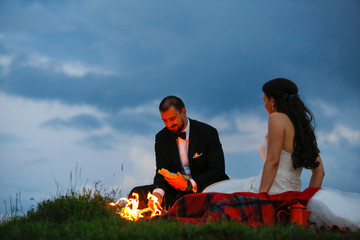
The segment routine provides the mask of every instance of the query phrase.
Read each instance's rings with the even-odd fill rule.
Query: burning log
[[[126,204],[121,209],[121,211],[117,212],[121,217],[131,221],[136,221],[142,218],[145,218],[143,214],[143,213],[152,211],[151,212],[151,214],[150,218],[162,215],[162,209],[158,201],[158,198],[150,193],[149,192],[147,198],[152,200],[154,206],[142,209],[138,209],[139,203],[139,195],[136,193],[134,193],[132,194],[134,198],[126,199],[128,198],[120,198],[117,202],[113,203],[115,202],[110,203],[111,206],[115,206],[119,205],[121,206],[120,202],[125,200]]]

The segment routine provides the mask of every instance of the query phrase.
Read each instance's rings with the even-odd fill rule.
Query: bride
[[[295,83],[287,79],[278,78],[267,82],[263,86],[265,109],[269,112],[268,127],[268,132],[263,142],[260,147],[260,153],[265,162],[263,169],[256,178],[238,179],[225,180],[208,186],[203,192],[221,192],[225,193],[242,192],[266,192],[270,194],[275,194],[287,191],[301,191],[301,182],[300,178],[303,167],[312,171],[309,187],[321,187],[325,173],[322,160],[320,156],[312,123],[313,117],[312,113],[303,103],[298,94],[298,89]],[[308,208],[312,211],[309,220],[314,223],[319,227],[337,225],[341,227],[348,227],[355,230],[360,228],[360,194],[352,193],[346,193],[331,189],[321,189],[308,201]]]

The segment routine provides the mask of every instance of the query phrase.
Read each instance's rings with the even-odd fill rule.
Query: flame
[[[114,202],[110,203],[111,206],[122,205],[120,204],[121,200],[126,202],[125,206],[121,208],[121,209],[118,213],[121,217],[131,221],[136,221],[140,219],[141,218],[145,218],[143,214],[143,213],[151,211],[152,212],[150,218],[156,216],[160,216],[162,213],[162,209],[159,202],[157,197],[153,195],[149,192],[147,196],[147,198],[153,202],[153,205],[150,207],[142,209],[138,209],[139,203],[139,196],[136,192],[132,194],[134,198],[126,199],[128,198],[120,198],[115,204]]]

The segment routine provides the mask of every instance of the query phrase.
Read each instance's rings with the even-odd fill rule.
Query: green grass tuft
[[[28,212],[26,218],[30,221],[36,221],[47,220],[58,224],[65,223],[71,223],[82,220],[88,221],[94,218],[100,218],[108,216],[111,212],[112,208],[108,207],[107,203],[111,200],[100,197],[102,196],[97,196],[93,198],[89,198],[85,196],[63,196],[53,200],[48,200],[41,203],[37,207],[36,211],[33,209]]]
[[[176,221],[171,221],[159,218],[147,220],[141,220],[137,222],[130,222],[123,219],[116,213],[116,209],[107,204],[115,199],[96,188],[93,190],[89,190],[83,189],[82,193],[78,193],[72,190],[68,194],[44,201],[38,204],[37,208],[29,211],[26,215],[9,218],[0,223],[0,240],[22,239],[34,239],[38,240],[47,239],[104,239],[108,240],[117,239],[192,239],[210,239],[219,240],[223,239],[262,240],[287,240],[334,239],[360,239],[360,231],[343,233],[337,232],[318,232],[293,225],[278,225],[271,227],[260,227],[254,228],[238,222],[233,221],[215,222],[208,222],[198,226],[190,224],[186,225]]]

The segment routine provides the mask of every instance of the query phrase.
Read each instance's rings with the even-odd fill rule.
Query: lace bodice
[[[301,181],[300,177],[301,177],[302,168],[294,169],[291,157],[291,153],[284,150],[281,151],[279,166],[275,178],[269,193],[272,194],[280,193],[286,191],[301,191]],[[259,150],[262,157],[264,161],[266,161],[267,151],[267,141],[265,138],[261,145]]]

